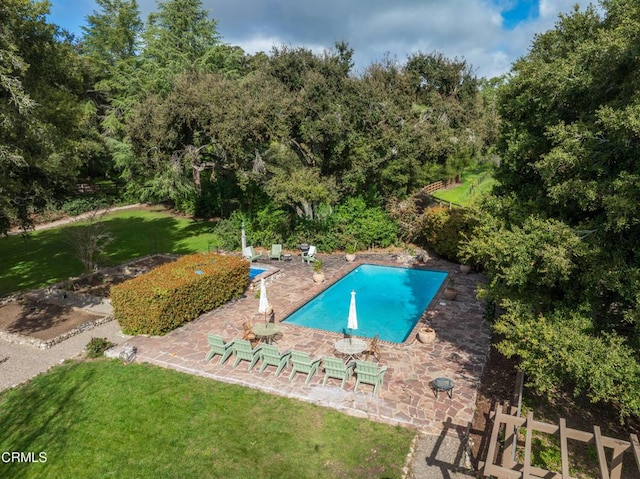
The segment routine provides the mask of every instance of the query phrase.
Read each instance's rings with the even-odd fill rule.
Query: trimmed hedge
[[[242,258],[211,253],[200,253],[182,257],[174,262],[163,265],[145,274],[115,286],[111,287],[111,300],[115,317],[125,334],[138,334],[163,335],[184,324],[240,295],[246,290],[249,280],[249,263]]]

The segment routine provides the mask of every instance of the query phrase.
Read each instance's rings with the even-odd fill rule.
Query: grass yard
[[[344,415],[334,410],[144,364],[125,365],[118,361],[99,360],[90,362],[68,362],[0,396],[0,451],[32,452],[34,457],[46,452],[46,462],[20,463],[0,463],[0,478],[84,478],[88,477],[187,478],[399,478],[414,434],[412,430],[390,426]]]
[[[450,202],[462,206],[468,206],[472,201],[486,193],[489,193],[496,182],[491,176],[493,167],[492,163],[483,163],[463,172],[462,177],[462,183],[456,187],[445,190],[440,190],[433,193],[433,197],[446,202]]]
[[[107,215],[103,218],[115,240],[107,248],[105,256],[98,261],[101,266],[113,266],[138,257],[159,253],[169,253],[184,254],[208,250],[208,242],[211,238],[212,223],[204,222],[195,222],[185,218],[177,218],[164,211],[134,210],[125,210]],[[74,276],[80,275],[83,271],[82,265],[68,240],[70,231],[75,228],[82,228],[83,222],[78,222],[52,229],[36,231],[26,238],[15,236],[0,239],[0,297],[20,291],[33,289],[58,282]]]

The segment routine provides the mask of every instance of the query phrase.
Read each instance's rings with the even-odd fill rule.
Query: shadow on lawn
[[[74,231],[84,226],[80,223],[73,223],[63,227],[35,232],[28,237],[11,237],[0,240],[3,262],[0,274],[0,297],[19,291],[37,288],[80,275],[84,272],[82,265],[69,240]],[[98,266],[114,266],[136,258],[153,254],[164,253],[184,254],[207,250],[207,236],[213,228],[212,223],[202,222],[186,224],[184,220],[165,215],[159,216],[133,216],[130,211],[128,216],[119,215],[106,218],[105,223],[114,240],[106,249],[105,254],[98,258]],[[202,236],[201,240],[196,238]]]
[[[55,376],[57,380],[52,381],[50,375],[41,375],[29,383],[14,390],[9,390],[0,403],[0,451],[23,453],[30,461],[7,460],[6,453],[0,464],[0,477],[15,477],[36,476],[36,471],[41,470],[42,475],[46,475],[47,461],[55,460],[55,456],[65,455],[76,446],[68,441],[68,430],[74,426],[75,418],[83,416],[81,403],[77,398],[85,395],[85,391],[92,382],[93,369],[84,368],[81,373],[74,371],[75,365],[62,366]],[[41,453],[47,457],[45,462]]]

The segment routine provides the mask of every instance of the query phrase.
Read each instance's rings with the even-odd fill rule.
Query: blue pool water
[[[364,264],[355,269],[286,318],[284,322],[341,333],[348,332],[347,323],[352,289],[356,292],[358,329],[353,331],[353,335],[372,338],[377,333],[381,340],[393,342],[404,342],[437,292],[447,276],[446,272]]]
[[[257,276],[267,270],[262,268],[251,266],[250,265],[249,274],[249,279],[252,280]]]

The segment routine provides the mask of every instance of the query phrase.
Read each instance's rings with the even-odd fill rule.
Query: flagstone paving
[[[258,300],[252,290],[236,301],[229,303],[162,337],[135,336],[128,342],[137,348],[137,360],[301,400],[336,409],[348,414],[390,424],[414,427],[424,434],[441,435],[445,424],[449,435],[462,436],[473,419],[477,391],[490,345],[489,326],[483,318],[483,306],[476,296],[476,286],[482,279],[481,275],[460,273],[456,264],[428,257],[421,267],[448,271],[454,278],[459,291],[456,301],[446,301],[438,294],[423,317],[436,330],[437,338],[433,344],[422,344],[415,339],[416,327],[407,342],[400,344],[381,342],[380,364],[389,366],[382,385],[378,390],[378,396],[372,396],[372,386],[362,385],[354,392],[355,379],[349,380],[344,390],[340,389],[340,381],[331,379],[323,386],[324,375],[321,371],[305,386],[305,375],[299,374],[289,383],[289,367],[276,379],[274,366],[260,373],[257,367],[248,372],[248,362],[242,361],[234,370],[232,358],[219,365],[219,355],[205,363],[208,350],[207,333],[217,333],[226,341],[242,336],[242,325],[245,321],[258,322],[264,320],[258,313]],[[290,262],[266,261],[257,265],[274,267],[266,279],[269,299],[282,332],[275,343],[281,351],[292,349],[308,352],[312,357],[335,355],[334,345],[343,335],[330,332],[281,323],[287,315],[348,272],[355,265],[346,262],[343,255],[318,255],[324,262],[324,272],[328,281],[320,285],[313,283],[311,266],[302,263],[295,255]],[[357,262],[398,265],[404,258],[387,254],[360,255]],[[435,398],[430,382],[437,377],[447,377],[455,382],[452,398],[442,392]]]

